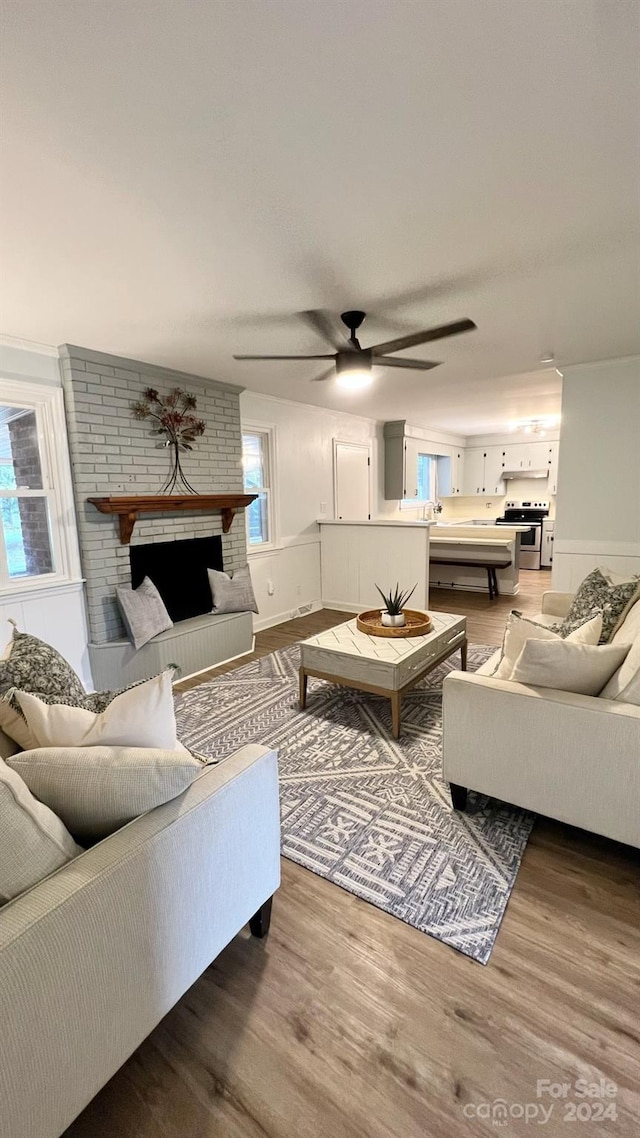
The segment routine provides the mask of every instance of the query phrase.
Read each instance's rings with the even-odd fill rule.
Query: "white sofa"
[[[579,695],[492,678],[499,652],[475,673],[452,671],[445,679],[443,689],[443,774],[451,785],[453,806],[464,810],[468,788],[640,848],[640,706],[609,699]],[[567,614],[572,600],[571,594],[548,592],[543,595],[542,615],[532,618],[550,624]]]
[[[271,898],[280,882],[280,838],[277,753],[252,744],[217,766],[207,768],[181,796],[145,814],[86,851],[0,909],[0,1135],[4,1138],[57,1138],[241,928],[249,921],[254,935],[266,934]]]

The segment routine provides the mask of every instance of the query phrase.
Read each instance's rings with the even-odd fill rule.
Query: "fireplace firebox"
[[[139,544],[130,547],[130,562],[132,587],[137,588],[145,577],[149,577],[157,587],[172,620],[176,622],[211,612],[212,600],[207,569],[223,571],[222,539],[219,535],[208,537]]]

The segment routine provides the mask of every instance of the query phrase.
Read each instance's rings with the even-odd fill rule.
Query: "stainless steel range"
[[[549,501],[519,500],[506,501],[504,516],[496,519],[495,525],[511,526],[516,525],[530,525],[529,531],[520,533],[520,568],[524,569],[539,570],[541,566],[542,532],[543,521],[549,516]]]

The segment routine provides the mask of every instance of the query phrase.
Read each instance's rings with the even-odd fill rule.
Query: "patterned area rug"
[[[184,693],[177,697],[178,732],[185,745],[222,760],[247,743],[260,742],[279,749],[283,855],[480,962],[489,959],[533,823],[533,815],[484,796],[470,795],[467,813],[454,812],[441,774],[442,684],[446,672],[459,665],[457,653],[403,697],[401,738],[393,740],[389,700],[310,679],[307,711],[298,708],[298,647],[278,651]],[[470,646],[468,670],[477,669],[495,649]]]

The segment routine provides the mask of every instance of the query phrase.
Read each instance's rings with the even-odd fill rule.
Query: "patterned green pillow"
[[[599,643],[603,644],[608,643],[625,616],[628,609],[640,595],[640,574],[627,579],[617,578],[606,569],[595,568],[583,581],[576,592],[568,614],[564,621],[554,627],[564,638],[600,610],[603,616],[603,625]]]
[[[86,697],[86,692],[78,676],[68,662],[52,647],[34,636],[19,631],[14,627],[13,636],[8,654],[0,661],[0,697],[13,687],[34,694],[42,693],[65,701],[80,702]]]

